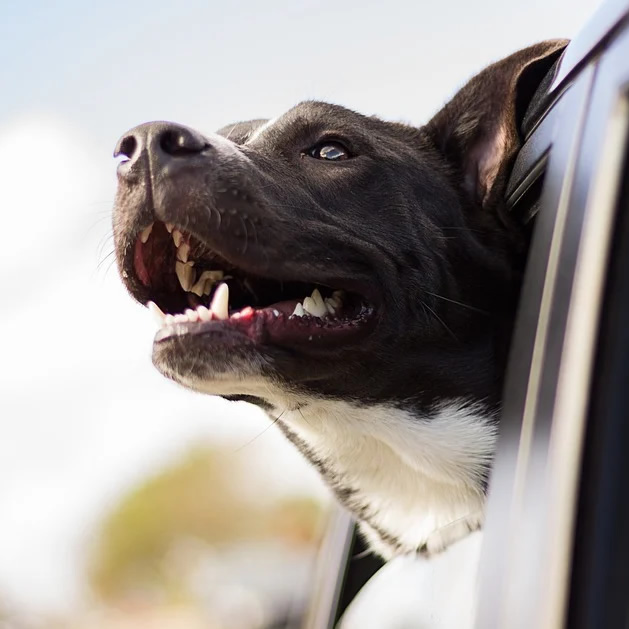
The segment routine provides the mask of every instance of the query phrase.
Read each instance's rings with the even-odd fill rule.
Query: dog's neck
[[[359,406],[347,402],[318,400],[288,408],[276,408],[278,423],[289,438],[319,470],[345,506],[362,520],[361,528],[373,548],[386,558],[411,552],[436,553],[481,525],[486,477],[496,438],[496,427],[492,414],[479,405],[453,400],[443,403],[430,412],[419,415],[392,405]]]

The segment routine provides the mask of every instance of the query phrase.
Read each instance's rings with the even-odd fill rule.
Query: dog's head
[[[500,210],[504,184],[512,159],[520,144],[518,121],[523,104],[566,42],[552,41],[528,48],[492,66],[473,79],[426,126],[418,128],[367,117],[337,106],[318,102],[303,102],[274,120],[237,123],[209,136],[173,123],[147,123],[123,135],[115,152],[127,158],[118,167],[119,186],[113,220],[118,266],[129,292],[142,303],[153,301],[166,315],[154,341],[153,362],[165,375],[192,388],[229,397],[252,399],[276,406],[290,395],[398,402],[411,399],[427,405],[442,397],[496,398],[500,379],[496,356],[504,349],[514,309],[524,246],[519,231]]]

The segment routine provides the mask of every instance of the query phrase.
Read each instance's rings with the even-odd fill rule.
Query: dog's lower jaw
[[[416,553],[431,556],[482,526],[486,475],[493,452],[496,436],[496,424],[492,414],[479,405],[453,400],[438,406],[431,412],[420,415],[392,406],[383,405],[362,407],[344,402],[320,400],[301,405],[295,410],[278,410],[278,423],[290,439],[320,472],[341,501],[358,519],[361,531],[374,551],[387,560],[398,555]]]
[[[250,365],[250,371],[226,370],[208,380],[198,377],[192,369],[185,374],[179,369],[170,369],[163,360],[157,364],[164,375],[193,390],[226,397],[247,395],[265,401],[269,414],[276,424],[318,471],[345,507],[355,516],[370,547],[387,560],[399,555],[417,553],[428,556],[439,552],[482,525],[487,475],[493,454],[497,430],[496,410],[466,399],[450,399],[421,411],[411,402],[401,405],[391,403],[363,404],[321,398],[288,391],[281,385],[262,375],[259,365]]]

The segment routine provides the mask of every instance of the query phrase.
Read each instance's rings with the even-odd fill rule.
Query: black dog
[[[117,258],[123,280],[133,296],[156,312],[161,326],[154,343],[153,362],[164,375],[192,389],[260,404],[273,416],[284,433],[321,472],[342,502],[356,515],[371,546],[387,558],[399,553],[436,551],[482,524],[486,478],[493,453],[502,379],[526,247],[522,232],[500,207],[508,171],[520,143],[518,125],[534,89],[566,44],[561,40],[529,47],[487,68],[467,84],[426,126],[419,128],[384,121],[321,102],[303,102],[275,120],[237,123],[207,137],[183,126],[163,122],[143,124],[123,135],[115,152],[128,158],[118,166],[119,186],[113,220]]]

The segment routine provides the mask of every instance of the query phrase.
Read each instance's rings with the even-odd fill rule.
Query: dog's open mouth
[[[337,343],[368,331],[374,318],[374,309],[360,294],[308,281],[283,281],[279,279],[259,276],[236,267],[189,233],[175,226],[156,221],[139,234],[134,246],[133,265],[135,274],[150,296],[148,306],[154,314],[160,327],[156,340],[162,340],[172,336],[229,330],[246,336],[251,341],[281,345]]]

